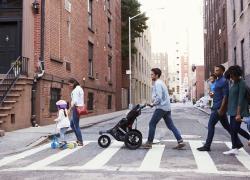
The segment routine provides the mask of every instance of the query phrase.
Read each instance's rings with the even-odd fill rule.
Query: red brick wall
[[[120,69],[121,65],[121,13],[120,11],[121,1],[111,1],[111,13],[108,12],[105,6],[105,1],[97,1],[93,0],[93,32],[88,29],[88,22],[87,1],[75,1],[71,0],[71,13],[65,10],[64,5],[65,0],[59,0],[55,1],[46,1],[45,32],[45,74],[38,84],[36,99],[36,110],[37,118],[41,124],[49,124],[56,114],[49,112],[50,96],[50,89],[53,87],[61,88],[61,92],[62,98],[69,101],[70,91],[65,83],[71,77],[75,77],[84,88],[85,96],[85,105],[87,101],[88,92],[94,92],[94,110],[92,114],[96,114],[105,113],[116,109],[120,109],[121,105],[120,99],[121,95],[121,73]],[[88,76],[88,40],[94,44],[94,77],[99,79],[90,79]],[[40,55],[40,18],[38,15],[35,20],[35,59],[37,62]],[[112,55],[112,85],[107,81],[108,73],[108,55]],[[107,42],[108,24],[108,16],[111,20],[112,48],[109,47]],[[108,95],[112,95],[112,110],[107,109]],[[71,63],[71,71],[66,71],[66,62]]]
[[[204,70],[204,66],[196,66],[196,91],[197,99],[202,98],[200,97],[204,96],[204,83],[205,77]]]

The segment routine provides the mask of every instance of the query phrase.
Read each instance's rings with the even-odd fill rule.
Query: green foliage
[[[121,14],[122,20],[122,58],[125,59],[123,60],[128,59],[129,53],[129,27],[129,17],[132,17],[140,13],[141,13],[140,8],[141,4],[137,1],[139,0],[121,0],[121,10],[122,16]],[[141,33],[143,33],[147,28],[146,22],[148,19],[149,18],[145,16],[145,13],[143,13],[131,20],[131,48],[132,54],[136,53],[138,51],[137,50],[134,45],[135,39],[136,38],[141,37]]]

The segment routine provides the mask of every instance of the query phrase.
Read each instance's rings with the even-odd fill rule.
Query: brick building
[[[204,40],[205,50],[204,55],[205,73],[205,77],[207,80],[209,76],[212,72],[213,74],[214,66],[216,65],[226,63],[228,60],[228,50],[227,29],[227,0],[204,0]]]
[[[0,121],[2,121],[1,128],[7,130],[11,130],[30,126],[31,119],[41,125],[52,123],[56,115],[55,102],[60,98],[70,101],[70,92],[67,82],[70,77],[76,78],[80,83],[84,89],[85,99],[85,103],[92,115],[114,111],[121,108],[121,15],[120,1],[103,0],[99,1],[90,0],[86,1],[66,0],[47,1],[45,0],[4,0],[0,2],[0,10],[4,12],[0,14],[0,36],[4,35],[5,43],[13,43],[16,47],[15,56],[11,56],[13,49],[5,49],[5,59],[0,62],[1,71],[2,79],[4,75],[10,67],[11,62],[19,56],[27,57],[29,59],[27,76],[21,76],[3,104],[0,110]],[[5,34],[7,29],[13,29],[13,32],[18,32],[16,37],[12,37],[14,33]],[[10,8],[14,13],[8,13]],[[14,99],[13,93],[18,94]],[[10,41],[13,38],[15,42]]]
[[[204,97],[204,87],[205,81],[204,74],[205,76],[204,71],[204,66],[202,65],[198,66],[192,66],[196,68],[193,69],[192,78],[192,99],[196,99],[197,100],[201,98],[203,95]]]
[[[232,2],[227,4],[228,34],[228,46],[229,50],[228,52],[229,62],[229,66],[236,64],[241,66],[242,67],[244,71],[244,75],[247,82],[250,86],[250,27],[250,1],[248,0],[232,0],[230,1]]]

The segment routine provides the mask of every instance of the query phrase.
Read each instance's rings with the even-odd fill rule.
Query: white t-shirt
[[[78,87],[77,85],[73,91],[72,90],[71,97],[71,105],[79,106],[83,106],[84,104],[84,92],[82,88],[80,88],[82,87],[78,85]]]
[[[54,120],[57,122],[56,128],[57,127],[58,130],[62,129],[60,128],[70,127],[70,123],[67,110],[60,109],[58,113],[58,117]],[[64,111],[66,112],[66,116],[65,117]]]

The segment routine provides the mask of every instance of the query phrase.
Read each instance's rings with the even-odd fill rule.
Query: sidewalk
[[[5,137],[0,137],[0,156],[1,156],[18,152],[20,152],[33,147],[48,140],[49,137],[55,134],[55,124],[50,125],[38,127],[32,127],[5,133]],[[119,111],[111,113],[100,115],[83,118],[80,119],[80,127],[82,128],[86,128],[102,122],[108,121],[121,116],[126,115],[124,114],[128,111],[126,110],[122,110],[124,111]],[[71,128],[69,128],[68,133],[72,132]]]

